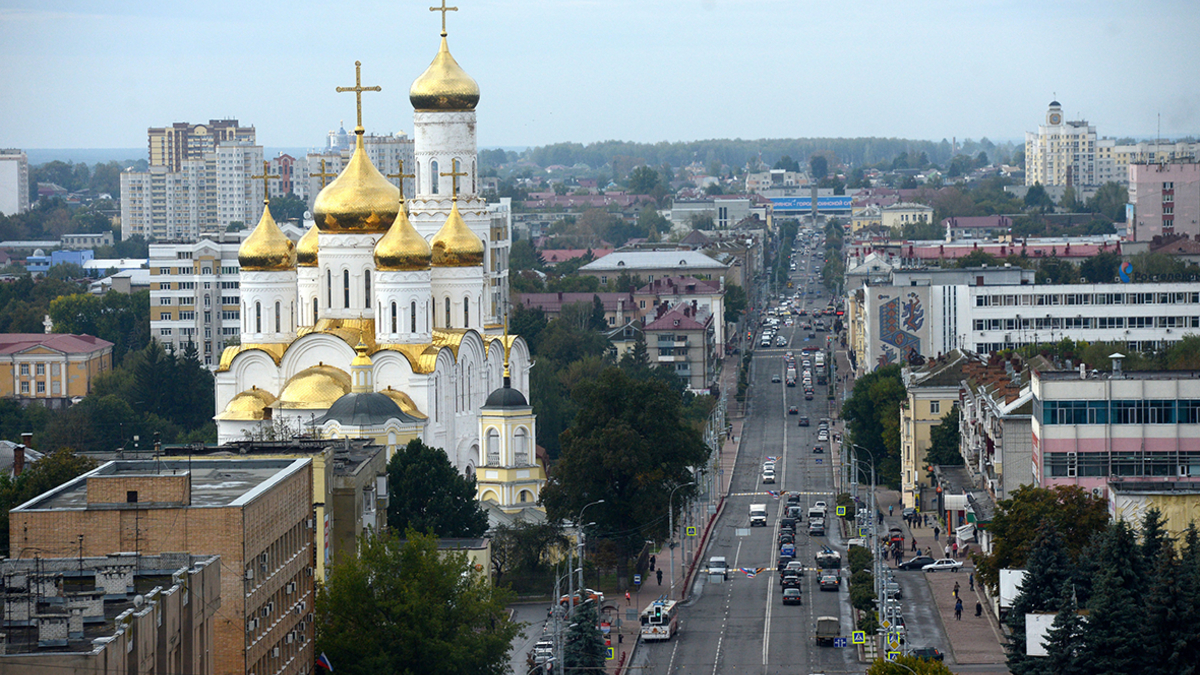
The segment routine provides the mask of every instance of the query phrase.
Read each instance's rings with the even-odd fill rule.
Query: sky
[[[451,53],[479,83],[478,142],[483,147],[619,140],[650,142],[719,138],[862,137],[1019,140],[1043,121],[1048,102],[1059,99],[1069,119],[1088,119],[1102,136],[1156,137],[1168,137],[1200,134],[1200,7],[1192,0],[960,0],[951,3],[934,0],[453,0],[447,23]],[[0,0],[0,148],[145,148],[147,127],[231,117],[256,127],[258,143],[270,147],[318,147],[341,120],[352,130],[355,116],[354,96],[334,89],[354,84],[354,61],[361,60],[363,85],[381,85],[383,92],[363,94],[364,125],[370,133],[412,132],[407,91],[437,52],[441,19],[430,0],[239,2]]]

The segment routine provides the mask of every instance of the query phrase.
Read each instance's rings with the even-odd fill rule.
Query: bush
[[[869,550],[861,546],[853,546],[849,548],[847,559],[849,568],[852,575],[860,571],[865,570],[871,567],[873,560],[873,556]]]
[[[879,623],[875,611],[864,611],[863,616],[857,621],[857,630],[860,630],[872,635],[876,633],[879,627]]]
[[[868,587],[873,587],[873,575],[870,571],[864,570],[860,570],[860,571],[853,573],[850,578],[850,582],[851,586],[860,585],[864,585]]]
[[[853,607],[865,612],[869,612],[875,609],[875,602],[876,597],[871,584],[859,584],[850,586],[850,599]]]

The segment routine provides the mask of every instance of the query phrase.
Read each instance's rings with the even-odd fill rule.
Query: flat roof
[[[1113,378],[1110,371],[1099,371],[1096,379],[1090,376],[1085,380],[1080,377],[1077,369],[1056,371],[1039,370],[1035,369],[1037,376],[1044,380],[1065,380],[1088,381],[1099,379],[1152,380],[1183,380],[1200,379],[1200,371],[1194,370],[1159,371],[1137,371],[1123,370],[1122,377]]]
[[[305,468],[312,460],[308,458],[286,459],[253,459],[232,458],[228,459],[178,460],[119,460],[111,461],[17,507],[12,511],[73,510],[87,510],[87,479],[92,476],[125,476],[180,475],[191,472],[191,502],[187,508],[245,506],[292,474]],[[168,505],[155,505],[147,508],[173,508]],[[113,508],[112,505],[100,505],[99,508]]]

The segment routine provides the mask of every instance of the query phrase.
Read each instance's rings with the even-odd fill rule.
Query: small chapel
[[[537,449],[535,419],[529,402],[530,353],[524,339],[507,333],[507,293],[497,293],[488,280],[507,265],[488,244],[511,234],[495,233],[485,200],[478,195],[476,121],[479,87],[450,54],[443,10],[440,48],[429,67],[411,84],[415,167],[392,178],[413,178],[417,193],[410,199],[374,167],[365,150],[361,95],[379,87],[363,87],[358,69],[354,87],[338,87],[356,94],[358,112],[354,153],[343,171],[319,192],[313,207],[313,223],[297,243],[285,236],[265,204],[259,224],[240,246],[241,344],[225,348],[216,371],[216,414],[219,442],[311,434],[324,438],[368,438],[387,447],[389,459],[398,447],[415,438],[445,450],[454,466],[477,477],[478,497],[511,514],[534,507],[547,476]]]

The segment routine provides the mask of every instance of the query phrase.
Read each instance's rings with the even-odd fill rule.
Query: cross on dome
[[[375,86],[363,87],[361,84],[361,61],[355,61],[356,73],[356,83],[354,87],[336,87],[337,93],[354,92],[356,96],[357,120],[357,124],[355,132],[359,134],[363,133],[361,95],[365,91],[381,92],[381,87],[377,85]]]
[[[450,7],[446,5],[446,0],[442,0],[440,7],[431,7],[428,9],[432,12],[438,11],[442,13],[441,21],[442,25],[441,34],[443,37],[447,35],[446,26],[446,13],[450,11],[458,11],[458,7]]]
[[[317,173],[308,174],[312,177],[321,177],[321,184],[322,190],[326,185],[327,181],[326,178],[335,177],[339,174],[332,172],[326,172],[326,161],[323,157],[320,161],[321,172]]]
[[[457,178],[461,176],[465,177],[469,174],[466,172],[459,172],[457,164],[458,162],[457,158],[452,158],[452,172],[439,172],[440,176],[452,176],[452,197],[456,202],[458,194],[458,183]]]
[[[250,179],[254,180],[263,179],[264,197],[264,203],[269,203],[269,187],[268,180],[274,178],[276,179],[282,177],[279,175],[269,175],[269,162],[266,160],[263,161],[263,175],[252,175]]]
[[[399,160],[399,173],[387,174],[387,178],[396,178],[400,179],[399,182],[400,200],[403,204],[405,200],[404,187],[404,178],[415,178],[415,174],[404,174],[404,159]]]

